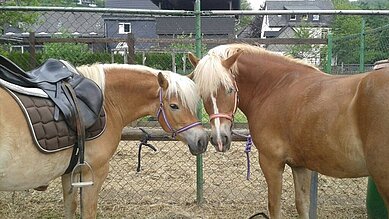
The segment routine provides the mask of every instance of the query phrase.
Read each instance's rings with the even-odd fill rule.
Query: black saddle
[[[57,121],[59,116],[59,110],[64,114],[65,120],[70,127],[76,128],[77,117],[76,115],[77,105],[79,109],[79,116],[83,124],[85,129],[91,127],[98,119],[102,110],[103,100],[103,95],[101,90],[96,83],[89,79],[84,77],[76,72],[74,67],[66,65],[61,61],[54,59],[49,59],[41,66],[27,73],[11,61],[0,55],[0,78],[8,82],[24,87],[33,87],[42,89],[55,104],[55,113],[54,117]],[[72,95],[73,91],[69,91],[69,87],[73,89],[76,97],[76,104],[73,100]]]

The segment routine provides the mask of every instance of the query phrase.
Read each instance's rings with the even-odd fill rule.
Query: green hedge
[[[112,57],[111,53],[101,52],[88,52],[76,50],[70,53],[52,52],[37,51],[36,56],[36,62],[37,66],[41,65],[45,61],[50,58],[60,59],[68,61],[72,64],[76,66],[98,63],[112,63]],[[156,69],[167,70],[172,70],[172,65],[171,54],[163,53],[146,53],[146,60],[145,65]],[[18,65],[23,69],[27,71],[33,69],[30,53],[12,52],[5,51],[0,49],[0,53],[14,62]],[[178,73],[183,73],[182,69],[183,64],[181,59],[183,54],[176,54],[176,65]],[[119,54],[114,54],[114,63],[124,63],[124,57]],[[142,53],[135,53],[135,64],[142,64]],[[189,61],[187,61],[187,68],[191,67]]]

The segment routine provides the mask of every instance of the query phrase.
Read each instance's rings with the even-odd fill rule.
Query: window
[[[119,23],[119,34],[122,34],[131,33],[131,23]]]
[[[302,15],[302,20],[308,21],[306,20],[308,20],[308,16],[309,15],[306,14]]]
[[[10,49],[11,52],[19,52],[24,53],[24,47],[22,46],[11,46]]]
[[[320,17],[319,15],[313,15],[313,21],[319,21]]]
[[[290,20],[296,20],[296,15],[290,15]]]

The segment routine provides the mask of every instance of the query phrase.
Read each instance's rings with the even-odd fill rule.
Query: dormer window
[[[295,21],[297,19],[296,16],[297,15],[290,15],[290,20]]]
[[[124,34],[131,33],[131,23],[119,23],[119,34]]]

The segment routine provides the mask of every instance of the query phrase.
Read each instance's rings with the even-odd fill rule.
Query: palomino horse
[[[310,169],[325,175],[340,178],[348,178],[372,176],[387,206],[389,202],[389,134],[389,73],[388,68],[351,76],[338,76],[325,74],[315,67],[294,59],[276,54],[254,46],[239,44],[217,46],[200,60],[190,54],[190,60],[196,67],[193,73],[193,79],[198,86],[206,111],[210,115],[212,128],[211,141],[218,151],[227,151],[231,142],[231,128],[236,107],[240,108],[247,117],[251,134],[260,156],[259,162],[268,186],[268,207],[271,218],[281,218],[280,202],[282,187],[282,175],[286,164],[292,168],[295,188],[295,201],[300,218],[308,218],[310,178]]]
[[[165,131],[175,133],[179,139],[187,143],[192,154],[199,154],[205,152],[208,141],[207,133],[197,121],[195,114],[199,97],[194,83],[189,78],[167,71],[162,72],[145,66],[110,64],[103,65],[98,64],[90,66],[82,66],[78,68],[80,73],[96,82],[103,89],[104,99],[104,106],[107,119],[105,131],[97,138],[85,143],[85,159],[92,167],[94,174],[94,185],[83,188],[82,214],[83,218],[95,218],[99,191],[108,174],[110,157],[114,154],[121,139],[122,129],[131,122],[146,115],[154,115],[158,112],[158,120]],[[1,87],[0,92],[0,122],[1,126],[0,139],[0,191],[6,191],[23,190],[47,185],[57,177],[62,176],[62,181],[65,212],[65,218],[74,218],[76,209],[76,189],[72,189],[70,173],[63,175],[68,166],[72,152],[72,148],[49,154],[44,154],[38,151],[31,136],[25,117],[13,97]],[[82,171],[83,179],[91,179],[91,172]]]

